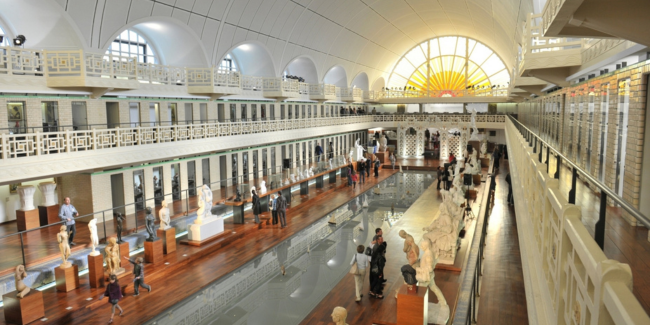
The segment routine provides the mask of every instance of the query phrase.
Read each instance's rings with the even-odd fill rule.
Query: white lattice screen
[[[450,136],[452,135],[448,136],[448,152],[452,153],[456,156],[460,157],[460,137],[458,136]]]

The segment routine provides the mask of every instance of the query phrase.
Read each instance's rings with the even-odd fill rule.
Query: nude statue
[[[348,325],[346,322],[347,314],[347,310],[342,307],[338,306],[334,308],[334,309],[331,316],[333,321],[336,325]]]
[[[399,236],[404,239],[405,239],[404,244],[403,252],[405,253],[410,266],[414,265],[417,261],[419,257],[419,247],[415,243],[414,238],[404,230],[399,230]]]
[[[123,223],[125,219],[123,215],[120,213],[115,213],[114,216],[116,220],[117,224],[116,235],[117,233],[117,243],[123,243],[122,237]]]
[[[204,202],[205,214],[206,217],[210,215],[211,213],[212,208],[213,204],[213,195],[212,191],[208,185],[204,184],[201,188],[201,198]]]
[[[23,265],[18,265],[15,270],[15,285],[17,293],[17,298],[23,298],[30,292],[31,288],[25,285],[23,281],[27,276],[27,274]]]
[[[89,232],[90,232],[91,247],[91,251],[90,255],[93,256],[97,256],[101,253],[95,249],[98,245],[98,240],[97,227],[96,223],[98,219],[94,218],[88,223]]]
[[[146,241],[150,241],[151,242],[155,240],[156,239],[154,227],[155,225],[155,218],[152,213],[152,208],[147,206],[146,211],[145,224],[146,230],[149,236],[147,237]]]
[[[67,260],[71,253],[70,247],[68,242],[69,234],[65,225],[61,225],[60,231],[57,235],[57,239],[62,257],[62,263],[59,268],[66,268],[71,267],[71,263]]]
[[[423,239],[427,239],[432,245],[431,248],[437,256],[442,252],[447,252],[452,250],[455,246],[457,239],[457,223],[455,223],[451,216],[445,213],[440,213],[436,219],[427,227],[422,229],[426,232],[423,236]]]
[[[265,186],[266,182],[265,181],[261,181],[260,186],[260,194],[265,194],[267,191],[266,184]]]
[[[164,230],[170,229],[171,228],[170,221],[170,215],[169,208],[166,206],[168,205],[166,200],[161,201],[161,209],[159,210],[160,228]]]
[[[120,267],[120,253],[119,246],[115,237],[110,237],[108,243],[105,249],[105,255],[106,271],[109,275],[111,274],[115,274]]]
[[[441,291],[435,283],[435,274],[434,270],[437,263],[437,257],[431,249],[431,243],[427,238],[423,238],[420,243],[423,254],[420,260],[420,264],[415,268],[416,272],[416,279],[422,284],[428,286],[438,299],[440,305],[446,306],[447,304],[446,300]]]

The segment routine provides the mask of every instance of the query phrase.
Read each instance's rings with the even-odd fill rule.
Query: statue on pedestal
[[[404,244],[403,252],[406,253],[406,257],[408,261],[409,265],[414,265],[418,261],[419,255],[419,249],[415,242],[413,237],[404,230],[399,230],[399,236],[404,239],[405,239]]]
[[[171,228],[170,221],[170,215],[169,208],[166,206],[168,205],[166,200],[161,201],[161,208],[159,211],[160,227],[162,230],[166,230]]]
[[[116,220],[117,224],[116,230],[117,236],[117,243],[121,244],[121,243],[125,242],[122,239],[123,221],[125,220],[124,216],[120,213],[115,213],[114,216]]]
[[[201,195],[200,199],[204,201],[204,206],[205,212],[204,214],[206,217],[210,215],[213,204],[213,195],[212,191],[208,185],[204,184],[201,188]]]
[[[96,218],[92,218],[88,224],[89,231],[90,233],[91,247],[91,251],[90,255],[93,256],[97,256],[101,253],[95,249],[98,245],[98,241],[97,226],[96,224],[97,220]]]
[[[387,151],[387,140],[385,135],[383,133],[380,139],[380,151],[385,152]]]
[[[331,318],[332,316],[332,321],[337,325],[348,325],[346,322],[347,314],[347,310],[343,307],[337,306],[339,307],[335,307],[332,313]]]
[[[441,291],[435,283],[435,275],[434,270],[437,263],[437,257],[431,249],[431,242],[427,238],[423,238],[420,244],[423,254],[420,260],[420,264],[415,268],[416,272],[416,279],[422,284],[429,287],[436,296],[440,305],[448,305],[445,298]]]
[[[120,267],[120,255],[119,246],[115,237],[110,237],[108,243],[105,249],[105,255],[106,271],[109,275],[112,274],[116,274],[116,273]]]
[[[427,227],[422,229],[426,232],[423,236],[423,239],[427,239],[431,245],[429,248],[433,251],[437,258],[441,253],[446,254],[450,252],[454,249],[457,242],[457,237],[458,233],[457,229],[458,223],[453,220],[451,215],[441,212],[435,220]]]
[[[152,208],[147,206],[146,210],[146,214],[145,221],[146,230],[149,236],[147,237],[146,241],[152,242],[156,239],[155,234],[154,228],[155,222],[155,218],[152,213]]]
[[[52,206],[57,204],[56,195],[55,189],[56,189],[57,184],[54,182],[43,182],[38,184],[38,186],[44,198],[44,202],[43,206]]]
[[[332,170],[333,168],[333,159],[330,158],[328,162],[329,162],[329,170]]]
[[[15,270],[15,285],[17,293],[17,298],[23,298],[30,292],[31,288],[25,285],[23,281],[27,276],[27,274],[23,265],[18,265]]]
[[[57,239],[59,246],[62,258],[62,264],[59,266],[62,268],[66,268],[71,267],[71,263],[67,260],[71,253],[68,238],[69,238],[69,234],[65,225],[61,225],[60,231],[57,235]]]
[[[260,194],[265,194],[267,191],[267,189],[265,185],[266,183],[265,181],[261,181],[260,186]]]
[[[241,202],[242,200],[242,196],[241,192],[239,188],[237,188],[236,191],[236,197],[234,201],[237,202]]]
[[[483,156],[484,158],[487,154],[487,141],[485,141],[485,138],[483,142],[482,140],[481,147],[481,153]]]
[[[407,285],[412,286],[416,284],[417,284],[416,274],[417,274],[416,270],[411,266],[413,265],[405,264],[401,269],[404,281]]]
[[[35,187],[30,185],[28,186],[18,186],[17,189],[20,198],[21,206],[20,210],[23,211],[28,211],[33,210],[35,209],[33,201],[33,197],[35,192]]]

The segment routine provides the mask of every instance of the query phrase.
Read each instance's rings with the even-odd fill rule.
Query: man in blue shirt
[[[67,228],[67,232],[69,233],[69,246],[77,245],[73,241],[76,231],[75,219],[74,218],[78,216],[78,212],[75,207],[71,205],[69,196],[64,198],[64,204],[60,206],[59,218],[63,221]]]

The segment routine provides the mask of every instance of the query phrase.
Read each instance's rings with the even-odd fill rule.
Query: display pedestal
[[[94,256],[92,255],[88,255],[89,284],[91,288],[99,288],[104,286],[104,275],[103,262],[103,258],[102,254]]]
[[[483,168],[488,168],[489,166],[490,158],[480,158],[481,166]]]
[[[176,240],[175,233],[176,235],[175,227],[174,229],[173,227],[166,230],[160,229],[157,230],[157,236],[162,239],[163,248],[163,252],[164,254],[168,254],[173,252],[176,251]]]
[[[472,175],[473,183],[473,184],[477,186],[481,184],[481,176],[483,175],[479,174],[474,174],[476,175]]]
[[[24,325],[44,317],[45,316],[44,309],[43,292],[33,289],[31,289],[29,293],[24,298],[17,298],[18,291],[13,291],[3,295],[3,310],[6,323]]]
[[[38,209],[29,210],[25,211],[21,210],[16,210],[16,215],[17,225],[18,231],[23,231],[31,229],[40,227],[40,221]]]
[[[58,216],[59,210],[59,206],[60,205],[56,204],[51,206],[38,206],[39,215],[40,221],[40,226],[44,226],[50,224],[56,223],[61,221]]]
[[[125,242],[120,243],[118,244],[120,252],[120,260],[123,257],[129,258],[130,256],[130,250],[129,243],[125,241]]]
[[[428,287],[419,287],[415,285],[410,286],[406,284],[403,284],[398,291],[397,302],[397,324],[404,325],[428,325]]]
[[[224,223],[223,218],[214,216],[209,218],[204,219],[202,224],[194,224],[190,225],[188,232],[188,239],[187,244],[194,246],[199,246],[215,239],[224,232]]]
[[[72,266],[66,268],[56,267],[55,270],[56,287],[57,291],[64,292],[68,292],[73,290],[79,287],[79,282],[78,267],[76,264],[72,264]]]
[[[150,263],[157,263],[162,261],[163,257],[163,241],[159,238],[157,238],[153,241],[144,241],[145,255],[145,262]]]

